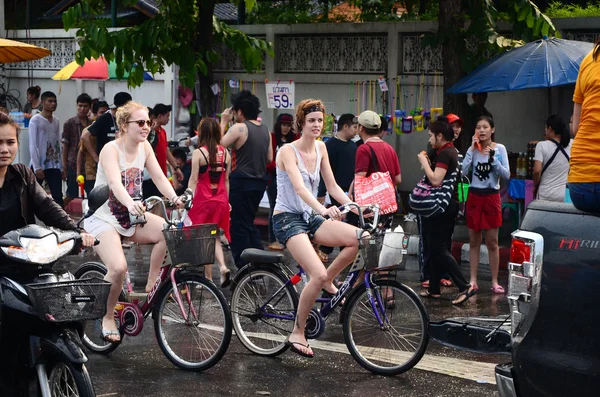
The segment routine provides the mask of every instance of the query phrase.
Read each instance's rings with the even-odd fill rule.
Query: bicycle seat
[[[283,262],[284,254],[280,252],[274,252],[257,249],[253,248],[249,248],[244,250],[241,255],[242,260],[247,263],[278,263]]]

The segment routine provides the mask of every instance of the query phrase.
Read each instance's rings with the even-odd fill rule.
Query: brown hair
[[[18,142],[19,134],[18,136],[19,127],[17,123],[5,113],[0,112],[0,127],[3,127],[7,125],[10,126],[14,127],[17,141]]]
[[[34,96],[36,99],[40,97],[41,91],[41,87],[36,85],[36,86],[29,87],[27,90],[27,93]]]
[[[129,119],[134,112],[138,110],[143,110],[148,112],[148,108],[145,106],[133,101],[129,101],[124,105],[118,108],[116,115],[116,121],[120,131],[123,131],[123,127],[128,123]]]
[[[220,143],[221,137],[221,132],[219,123],[213,118],[208,117],[203,119],[198,126],[198,148],[205,146],[208,148],[209,156],[209,168],[216,164],[217,147]]]
[[[593,58],[596,62],[598,55],[600,55],[600,39],[599,37],[595,43],[595,46],[593,50]]]
[[[326,112],[324,104],[321,100],[309,98],[301,101],[298,106],[296,112],[296,132],[300,134],[305,123],[306,115],[311,112],[317,110],[312,110],[313,108],[318,109],[323,112],[325,117]]]

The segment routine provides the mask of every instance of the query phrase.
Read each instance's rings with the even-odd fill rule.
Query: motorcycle
[[[82,347],[83,321],[100,318],[105,315],[107,298],[111,284],[101,279],[76,280],[73,275],[55,264],[62,257],[79,250],[82,236],[76,231],[63,231],[53,228],[32,224],[7,233],[0,238],[0,353],[2,357],[0,368],[0,396],[36,396],[48,397],[69,396],[88,397],[96,395],[91,379],[85,365],[88,359]],[[100,186],[91,191],[88,199],[89,209],[83,219],[90,216],[108,197],[107,187]]]

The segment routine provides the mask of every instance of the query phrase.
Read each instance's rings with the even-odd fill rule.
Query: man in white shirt
[[[34,115],[31,119],[29,126],[29,148],[31,161],[30,165],[35,173],[40,185],[45,180],[56,203],[63,207],[62,180],[66,179],[66,172],[62,169],[61,154],[61,138],[59,128],[59,120],[53,114],[57,106],[57,100],[56,95],[52,92],[46,90],[41,97],[43,109],[41,113]]]

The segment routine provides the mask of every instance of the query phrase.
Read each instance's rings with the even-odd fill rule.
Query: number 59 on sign
[[[268,108],[281,109],[294,109],[294,94],[295,82],[288,83],[280,82],[278,83],[265,83],[266,91],[266,95],[268,103]]]

